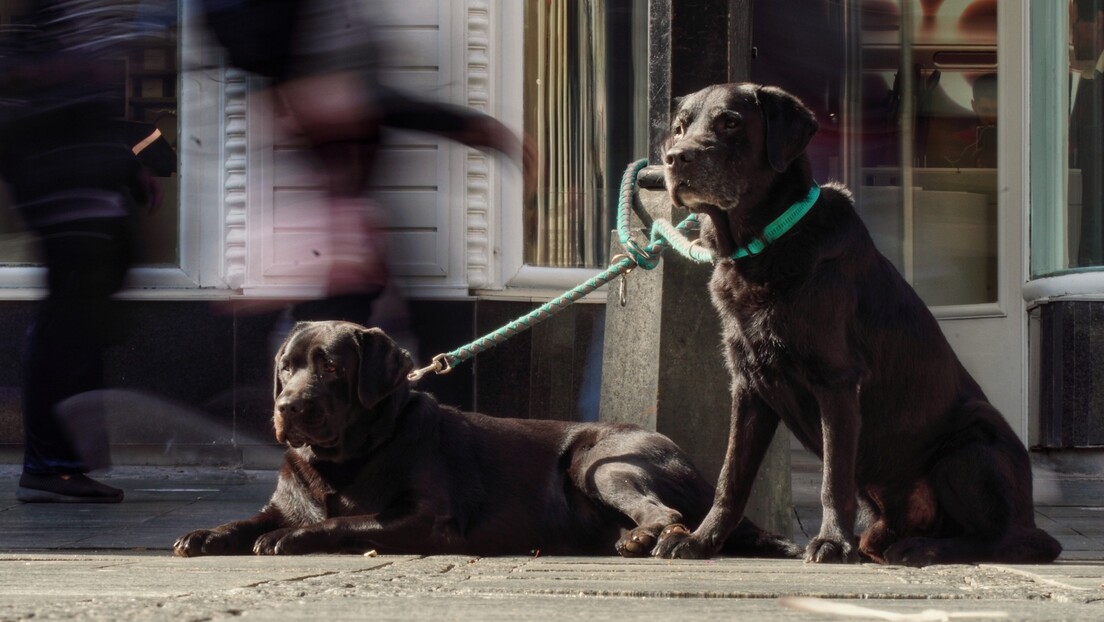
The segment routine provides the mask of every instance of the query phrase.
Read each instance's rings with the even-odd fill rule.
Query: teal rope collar
[[[800,201],[792,205],[781,215],[765,227],[762,233],[745,246],[738,248],[729,258],[738,259],[759,254],[768,246],[788,232],[809,212],[819,197],[820,189],[818,185],[814,183],[805,197]]]

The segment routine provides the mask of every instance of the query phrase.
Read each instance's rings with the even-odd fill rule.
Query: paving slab
[[[1038,507],[1039,523],[1068,546],[1058,563],[1038,566],[978,565],[937,566],[921,569],[874,565],[835,566],[807,564],[794,560],[719,559],[702,561],[628,560],[615,557],[577,557],[349,556],[173,558],[169,550],[174,539],[187,531],[253,515],[274,490],[276,472],[169,468],[116,469],[104,479],[126,491],[126,501],[118,505],[77,506],[17,503],[13,500],[18,470],[0,467],[0,621],[55,619],[92,620],[222,620],[245,618],[268,620],[662,620],[839,620],[860,618],[825,611],[830,603],[865,606],[867,616],[886,618],[887,612],[929,620],[997,612],[1012,620],[1104,620],[1104,554],[1100,502],[1082,491]],[[812,533],[820,517],[812,477],[805,486],[795,485],[795,520]],[[795,596],[812,597],[814,612],[786,608],[782,599]]]
[[[380,556],[237,557],[176,559],[165,554],[133,553],[111,555],[40,553],[0,555],[0,619],[214,620],[240,618],[275,620],[413,619],[546,620],[584,617],[589,620],[723,619],[754,616],[764,620],[812,620],[845,619],[830,614],[796,611],[783,606],[779,599],[795,595],[862,606],[876,611],[917,614],[927,610],[949,613],[1000,612],[1010,620],[1100,620],[1104,614],[1104,588],[1099,586],[1101,566],[1070,564],[1046,566],[944,566],[921,569],[865,565],[842,567],[815,566],[796,561],[724,559],[705,561],[624,560],[617,558],[500,558]]]

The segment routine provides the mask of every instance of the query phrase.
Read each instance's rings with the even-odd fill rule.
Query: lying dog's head
[[[274,424],[276,439],[293,447],[310,447],[318,457],[335,461],[353,456],[367,444],[390,432],[395,412],[374,413],[373,409],[385,398],[409,390],[406,375],[414,367],[410,355],[379,329],[369,329],[350,322],[301,322],[292,329],[275,358],[275,391]]]
[[[814,114],[795,97],[778,88],[745,83],[711,86],[680,99],[673,115],[671,130],[664,149],[666,183],[672,202],[694,211],[706,211],[710,208],[733,210],[748,202],[757,203],[779,174],[786,173],[799,159],[807,163],[803,152],[818,127]]]

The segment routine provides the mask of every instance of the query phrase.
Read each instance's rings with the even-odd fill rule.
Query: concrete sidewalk
[[[937,620],[970,613],[1001,612],[1012,620],[1104,620],[1102,565],[1063,563],[1043,567],[947,566],[921,570],[867,565],[844,567],[806,565],[798,561],[757,561],[730,559],[692,562],[606,558],[519,558],[310,556],[295,558],[260,558],[254,557],[175,559],[163,553],[0,554],[0,619],[218,620],[245,617],[266,620],[417,620],[544,620],[557,619],[616,620],[713,619],[804,620],[857,619],[789,610],[778,601],[781,596],[801,595],[887,612],[914,614],[935,610],[914,619]]]
[[[996,611],[1013,620],[1104,620],[1104,479],[1095,475],[1053,477],[1049,502],[1039,504],[1039,521],[1067,547],[1059,563],[1043,566],[942,566],[920,569],[871,565],[821,566],[794,561],[723,559],[705,561],[625,560],[618,558],[343,556],[198,558],[177,560],[168,552],[174,539],[186,531],[252,515],[273,492],[275,472],[184,468],[120,468],[103,479],[127,492],[124,504],[93,506],[20,504],[13,500],[19,469],[3,465],[0,476],[0,619],[218,620],[245,617],[267,620],[318,619],[464,619],[468,620],[591,619],[630,620],[696,619],[829,620],[862,619],[864,611],[838,615],[822,610],[838,602],[876,610],[869,615],[886,619],[884,611],[913,615],[909,619],[935,620]],[[819,465],[794,461],[795,539],[804,541],[819,521],[815,487]],[[788,609],[780,597],[811,596],[819,613]]]

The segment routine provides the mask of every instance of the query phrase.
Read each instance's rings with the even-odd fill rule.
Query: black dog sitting
[[[295,325],[276,357],[274,426],[277,439],[289,446],[274,495],[256,517],[185,535],[174,544],[175,555],[336,553],[374,550],[383,553],[502,555],[509,554],[593,554],[649,555],[661,531],[674,523],[699,521],[708,509],[714,492],[679,448],[663,435],[628,426],[494,418],[441,406],[429,395],[411,389],[405,375],[414,367],[410,356],[381,331],[345,322],[306,322]],[[745,519],[735,529],[724,550],[745,555],[793,557],[801,553],[791,542],[763,532]]]
[[[873,560],[914,565],[975,562],[1038,563],[1055,560],[1062,546],[1034,524],[1031,467],[1025,447],[954,354],[933,315],[889,261],[878,252],[854,208],[851,194],[839,184],[815,186],[805,148],[818,127],[812,112],[796,98],[778,88],[725,83],[683,97],[674,116],[665,154],[666,185],[674,203],[708,215],[701,237],[719,255],[710,284],[713,303],[719,313],[732,388],[731,433],[714,506],[695,533],[672,528],[656,546],[661,556],[702,557],[713,554],[742,514],[755,474],[780,421],[824,461],[822,530],[807,547],[806,560],[820,562],[858,562],[861,552]],[[854,534],[859,505],[864,506],[869,522],[859,541]]]

